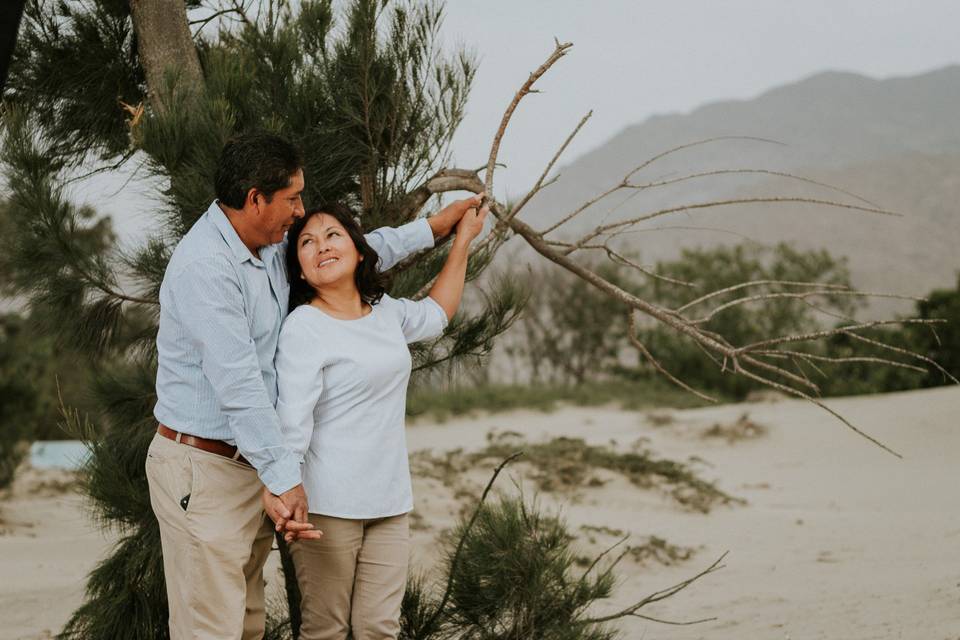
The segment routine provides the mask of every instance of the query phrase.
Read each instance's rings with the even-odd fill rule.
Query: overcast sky
[[[544,93],[527,97],[516,113],[501,150],[500,160],[509,166],[498,171],[495,189],[498,196],[520,193],[533,182],[560,143],[588,109],[594,109],[594,117],[565,155],[567,160],[601,144],[622,129],[658,113],[687,112],[703,104],[720,100],[751,98],[768,89],[826,70],[853,71],[880,78],[922,72],[960,62],[960,0],[591,0],[449,0],[443,34],[447,46],[465,45],[477,53],[479,68],[465,121],[454,142],[455,162],[470,167],[485,165],[492,137],[507,104],[525,79],[552,51],[554,36],[575,46],[538,85]],[[128,213],[119,228],[124,237],[150,219],[149,202],[133,183],[112,198],[105,209]],[[82,192],[101,195],[109,184],[115,192],[118,180],[97,180]]]
[[[553,49],[553,37],[574,43],[573,49],[542,79],[543,94],[528,96],[515,115],[499,156],[509,167],[501,173],[495,190],[523,191],[538,175],[561,141],[590,108],[595,114],[565,156],[568,160],[599,145],[625,127],[659,113],[686,112],[711,101],[751,98],[767,90],[827,70],[852,71],[875,77],[909,75],[960,62],[960,1],[956,0],[488,0],[454,0],[448,3],[444,33],[449,43],[461,42],[477,51],[480,65],[467,116],[455,140],[456,161],[466,166],[485,164],[494,130],[517,88]]]

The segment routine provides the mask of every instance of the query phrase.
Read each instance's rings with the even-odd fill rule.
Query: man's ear
[[[245,204],[252,207],[258,207],[260,202],[265,198],[264,194],[256,188],[254,187],[249,189],[246,195]]]

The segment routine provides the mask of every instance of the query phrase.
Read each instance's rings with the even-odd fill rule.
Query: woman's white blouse
[[[411,371],[411,358],[407,344],[441,335],[447,323],[446,313],[429,296],[421,301],[385,297],[367,315],[355,320],[339,320],[310,305],[299,306],[290,313],[281,330],[276,358],[279,393],[277,407],[286,443],[302,461],[301,471],[311,513],[343,518],[368,519],[404,514],[414,508],[404,429],[406,392]]]

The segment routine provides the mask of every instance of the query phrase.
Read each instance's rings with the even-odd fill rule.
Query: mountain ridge
[[[670,154],[636,175],[635,182],[649,182],[720,169],[743,168],[795,173],[830,184],[907,215],[895,221],[866,217],[847,211],[800,205],[728,207],[676,214],[653,221],[647,228],[682,220],[684,225],[699,224],[745,234],[765,244],[787,241],[803,248],[823,248],[848,258],[855,286],[921,295],[936,286],[954,286],[960,262],[954,248],[960,245],[960,128],[954,115],[960,112],[960,65],[952,65],[916,75],[879,79],[847,72],[827,71],[766,91],[752,99],[708,103],[685,114],[653,115],[564,165],[553,183],[529,203],[521,217],[535,228],[544,228],[588,200],[619,182],[628,171],[656,154],[689,142],[722,136],[743,135],[780,140],[788,146],[747,140],[717,141]],[[775,194],[854,202],[850,196],[793,180],[755,173],[693,179],[668,186],[623,190],[590,207],[556,234],[570,239],[601,223],[666,207],[724,198]],[[731,243],[730,234],[657,232],[655,243],[647,240],[652,234],[619,245],[639,253],[646,262],[677,257],[683,248]],[[881,302],[877,309],[905,311],[910,305]]]

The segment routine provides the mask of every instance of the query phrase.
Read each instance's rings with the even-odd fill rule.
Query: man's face
[[[302,169],[298,171],[291,176],[288,186],[275,192],[268,202],[266,195],[256,193],[255,197],[258,213],[256,220],[258,229],[261,233],[264,245],[280,242],[287,230],[296,219],[303,217],[305,212],[302,200],[302,194],[305,183]]]

